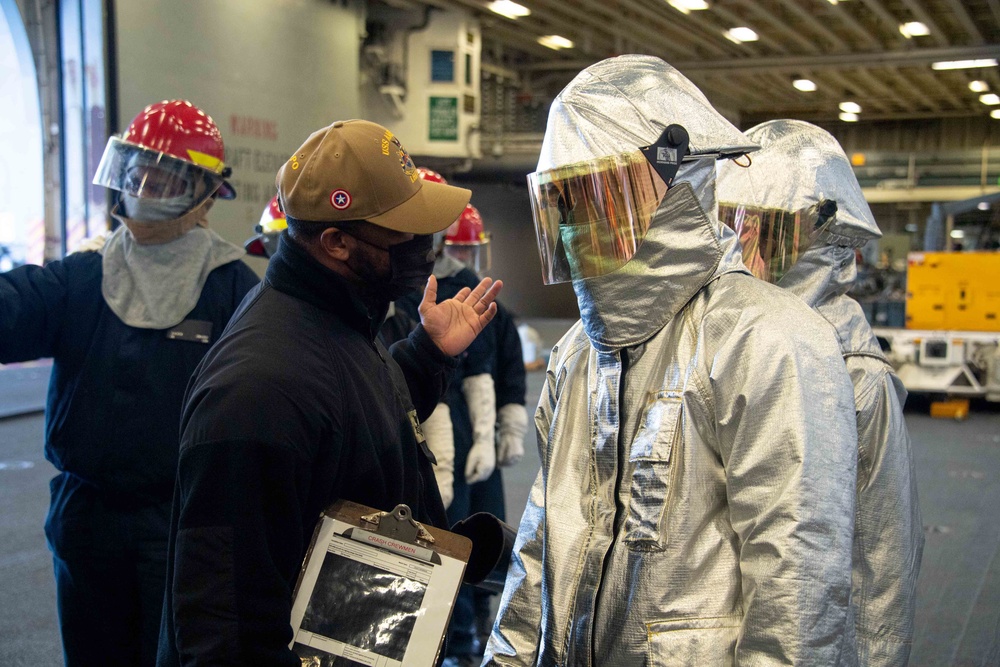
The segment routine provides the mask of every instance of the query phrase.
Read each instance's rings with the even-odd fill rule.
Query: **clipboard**
[[[473,546],[468,538],[416,522],[408,506],[401,504],[389,513],[348,501],[340,500],[321,513],[295,587],[291,619],[293,639],[289,647],[299,656],[303,667],[353,667],[359,665],[378,667],[433,667],[438,661],[446,631]]]

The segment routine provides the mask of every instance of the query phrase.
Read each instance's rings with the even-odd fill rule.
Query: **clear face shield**
[[[218,190],[224,181],[223,175],[214,173],[205,168],[167,154],[124,141],[117,137],[112,137],[109,141],[92,183],[118,191],[129,197],[167,202],[184,212],[192,210],[202,203]]]
[[[491,268],[491,238],[489,233],[485,233],[485,238],[477,243],[461,243],[446,240],[444,244],[444,253],[465,265],[478,275],[482,275]]]
[[[708,156],[688,154],[688,135],[682,126],[670,124],[655,144],[631,152],[572,164],[528,175],[528,187],[545,285],[602,276],[618,270],[632,259],[643,241],[652,219],[682,162],[701,159]]]
[[[777,283],[798,260],[801,254],[812,245],[834,220],[837,209],[836,202],[829,200],[823,200],[807,208],[794,211],[721,202],[719,206],[719,219],[737,234],[741,244],[744,263],[754,276],[771,283]]]

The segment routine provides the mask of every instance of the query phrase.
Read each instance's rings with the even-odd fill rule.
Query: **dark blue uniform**
[[[455,455],[454,498],[447,511],[448,519],[451,524],[469,516],[471,497],[470,487],[465,481],[465,464],[473,444],[472,439],[473,429],[466,400],[462,390],[462,380],[467,377],[493,372],[495,361],[495,327],[491,321],[462,356],[459,366],[442,400],[449,406],[453,426]],[[471,270],[463,269],[454,275],[438,279],[438,302],[454,297],[464,287],[474,289],[481,281]],[[423,296],[423,292],[415,292],[396,301],[396,305],[414,321],[419,322],[419,304]]]
[[[499,465],[487,480],[471,485],[465,482],[465,465],[472,446],[472,425],[466,400],[462,391],[462,379],[489,372],[494,380],[497,409],[510,403],[525,404],[526,380],[520,341],[511,312],[497,302],[497,315],[469,348],[444,398],[448,405],[453,426],[455,453],[454,498],[447,510],[449,522],[453,524],[478,512],[487,512],[505,521],[505,509],[502,476]],[[448,635],[449,655],[463,656],[481,653],[479,620],[491,618],[490,593],[463,585],[456,602]],[[469,269],[463,269],[454,275],[438,279],[438,301],[452,297],[465,287],[475,288],[481,279]],[[418,308],[423,293],[413,293],[397,302],[397,306],[413,318],[419,318]],[[394,339],[387,329],[389,340]]]
[[[499,304],[497,313],[490,325],[494,330],[496,358],[493,373],[497,410],[511,403],[524,405],[526,392],[526,377],[522,349],[513,314]],[[454,631],[467,636],[472,633],[477,637],[479,654],[484,650],[493,624],[493,615],[491,607],[492,592],[477,588],[471,591],[463,590],[456,604],[456,626],[462,625]],[[482,482],[471,486],[469,513],[487,512],[506,522],[505,502],[501,469],[499,463],[492,475]]]
[[[61,472],[51,482],[51,504],[45,530],[53,557],[66,665],[136,665],[153,663],[164,587],[170,503],[177,465],[180,416],[184,391],[191,374],[211,345],[167,338],[166,331],[128,327],[109,309],[102,296],[102,256],[95,252],[83,252],[43,267],[25,266],[0,275],[0,364],[50,357],[54,360],[46,411],[45,457]],[[186,319],[210,323],[210,343],[217,339],[245,295],[259,281],[251,269],[239,261],[216,268],[209,276],[196,306]]]

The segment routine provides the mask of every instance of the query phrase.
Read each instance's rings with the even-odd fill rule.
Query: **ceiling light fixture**
[[[990,116],[991,118],[996,119],[1000,119],[1000,109],[996,109],[991,111]]]
[[[511,0],[495,0],[487,5],[488,9],[495,13],[510,19],[515,19],[527,16],[531,13],[530,9]]]
[[[559,35],[546,35],[537,39],[538,43],[551,49],[557,50],[573,48],[574,44],[572,41]]]
[[[759,37],[757,33],[748,27],[734,27],[724,33],[727,39],[736,43],[740,43],[757,41]]]
[[[901,24],[899,27],[899,32],[906,38],[910,38],[920,36],[926,36],[930,34],[929,28],[923,23],[914,21]]]
[[[989,90],[989,86],[987,82],[980,80],[977,80],[969,82],[968,87],[972,92],[981,93],[985,92]]]
[[[706,0],[667,0],[668,4],[684,14],[687,14],[691,11],[698,11],[710,9]]]
[[[991,93],[979,95],[979,101],[984,104],[991,106],[1000,104],[1000,98],[997,94]]]
[[[856,113],[842,112],[838,116],[841,121],[846,122],[858,122],[859,117]]]
[[[950,233],[950,237],[954,239],[961,239],[965,237],[965,231],[961,229],[953,229]]]
[[[862,111],[860,105],[854,102],[848,101],[839,104],[839,109],[845,113],[858,114]]]
[[[943,70],[962,69],[988,67],[995,67],[998,63],[997,59],[978,59],[976,60],[942,61],[932,63],[931,67],[935,70]]]
[[[813,92],[817,90],[817,84],[811,80],[802,78],[793,81],[792,85],[796,89],[803,92]]]

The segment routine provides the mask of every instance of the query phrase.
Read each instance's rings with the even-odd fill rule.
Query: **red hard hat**
[[[458,220],[448,228],[445,238],[447,244],[473,245],[487,242],[482,218],[478,210],[470,204],[465,207]]]
[[[269,258],[277,251],[279,233],[288,227],[286,217],[280,207],[277,195],[275,195],[264,210],[258,224],[255,228],[257,234],[246,241],[243,246],[249,255]]]
[[[149,105],[135,117],[123,135],[123,140],[191,162],[224,177],[230,175],[224,163],[225,157],[224,144],[220,130],[212,118],[202,110],[186,100],[169,100]],[[218,195],[225,200],[235,198],[235,190],[224,180]]]
[[[259,223],[265,233],[279,232],[288,227],[286,217],[280,206],[277,194],[275,195],[264,210]]]
[[[447,229],[444,244],[444,252],[471,268],[474,272],[479,273],[489,270],[491,261],[491,251],[490,236],[485,231],[482,218],[478,210],[470,204],[464,210],[458,219]]]
[[[225,155],[221,131],[209,115],[186,100],[170,100],[149,105],[135,117],[121,137],[111,137],[93,183],[138,196],[160,196],[159,192],[142,194],[140,190],[147,185],[136,173],[134,166],[139,163],[155,167],[159,172],[157,185],[168,183],[165,190],[176,190],[179,183],[194,179],[206,181],[214,195],[224,199],[233,199],[236,191],[225,180],[232,172],[224,163]]]
[[[446,179],[437,172],[423,167],[418,167],[417,171],[420,178],[428,181],[447,185]]]
[[[191,162],[221,174],[224,168],[224,146],[220,131],[212,118],[189,102],[181,100],[159,102],[148,106],[136,116],[122,136],[123,140]]]

